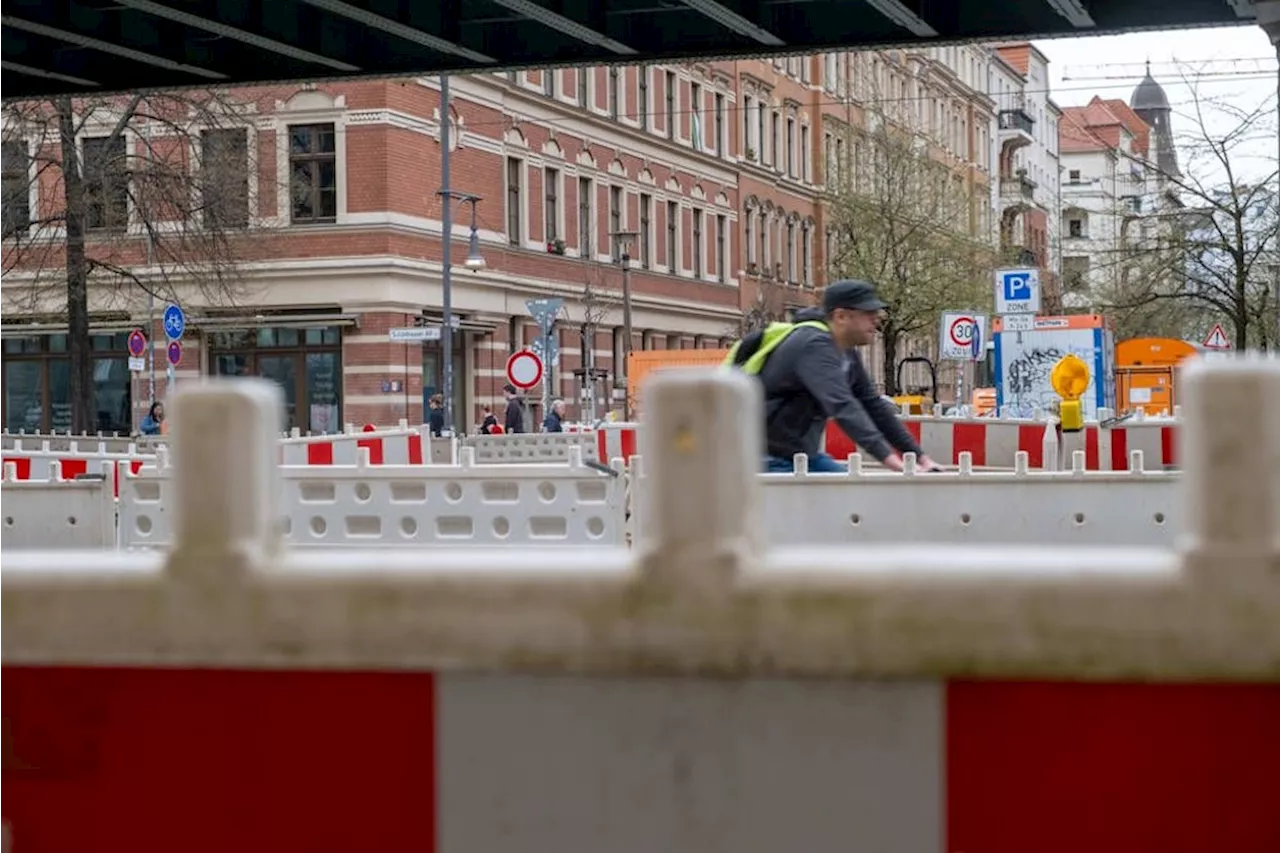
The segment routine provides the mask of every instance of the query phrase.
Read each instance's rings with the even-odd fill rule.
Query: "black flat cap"
[[[887,304],[878,297],[872,284],[861,280],[841,280],[832,283],[824,290],[822,304],[824,312],[829,313],[834,310],[840,308],[869,311],[878,311],[887,308]]]

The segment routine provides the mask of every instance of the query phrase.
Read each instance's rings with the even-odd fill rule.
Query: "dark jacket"
[[[828,332],[810,327],[801,327],[793,331],[770,355],[759,375],[764,388],[766,424],[767,454],[788,460],[800,451],[812,457],[820,452],[826,421],[832,418],[861,450],[882,461],[895,450],[878,427],[884,416],[883,405],[869,406],[865,394],[878,399],[859,357],[846,358]],[[823,319],[820,311],[804,311],[797,314],[796,321]],[[906,431],[897,423],[897,430]]]
[[[924,451],[915,440],[899,418],[899,409],[879,393],[866,370],[859,353],[856,349],[847,351],[849,361],[848,372],[853,395],[870,417],[874,425],[889,443],[900,453],[914,453],[919,457],[924,455]]]
[[[543,424],[543,431],[549,433],[558,433],[563,432],[562,419],[555,411],[551,411],[544,419]]]
[[[523,407],[519,397],[513,397],[508,400],[505,412],[504,430],[508,433],[524,433],[523,420]]]
[[[428,423],[431,434],[435,437],[442,437],[444,421],[444,414],[443,409],[431,409],[428,418]]]

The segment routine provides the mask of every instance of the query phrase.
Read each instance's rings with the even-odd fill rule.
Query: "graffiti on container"
[[[1063,358],[1063,354],[1057,347],[1025,349],[1019,356],[1011,361],[1008,367],[1008,393],[1014,397],[1020,397],[1046,388],[1049,384],[1049,376],[1055,364]]]

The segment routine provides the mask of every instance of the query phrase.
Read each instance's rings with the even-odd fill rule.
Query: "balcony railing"
[[[1024,109],[1001,110],[998,115],[999,129],[1003,131],[1020,131],[1033,136],[1034,120]]]
[[[1000,197],[1003,204],[1033,203],[1034,199],[1034,192],[1037,186],[1036,182],[1030,179],[1023,173],[1019,173],[1012,176],[1002,176],[1000,180]]]

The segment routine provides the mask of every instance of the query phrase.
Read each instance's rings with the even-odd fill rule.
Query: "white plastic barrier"
[[[273,433],[280,393],[262,382],[194,387],[175,399],[174,547],[171,553],[16,552],[5,556],[0,647],[5,666],[6,724],[15,760],[5,797],[15,848],[78,849],[131,827],[139,849],[159,850],[195,826],[224,848],[245,837],[289,838],[293,844],[504,853],[525,850],[824,850],[847,844],[873,851],[1088,850],[1101,838],[1153,839],[1131,849],[1272,851],[1276,832],[1274,794],[1266,782],[1280,758],[1276,692],[1280,673],[1280,370],[1242,361],[1188,367],[1180,548],[954,545],[770,547],[759,467],[758,390],[744,377],[673,370],[650,383],[643,451],[655,500],[634,555],[619,547],[536,549],[514,562],[509,551],[284,549]],[[244,453],[240,466],[223,464],[230,446]]]
[[[594,433],[534,433],[473,436],[466,438],[467,444],[474,449],[476,462],[482,464],[528,462],[555,462],[568,460],[571,448],[578,448],[584,459],[599,461],[596,451],[596,441]]]
[[[282,528],[286,541],[298,546],[418,546],[429,544],[504,546],[618,544],[624,540],[624,479],[583,466],[574,447],[567,464],[476,465],[470,448],[463,447],[460,465],[406,466],[368,464],[368,450],[361,450],[361,463],[349,466],[281,466]],[[173,470],[168,464],[123,477],[120,508],[120,543],[123,548],[162,547],[172,543]]]
[[[3,526],[0,530],[0,546],[4,549],[109,548],[115,545],[115,513],[111,463],[99,465],[97,474],[82,474],[80,479],[64,480],[59,463],[54,460],[41,478],[17,479],[15,463],[4,463],[4,482],[0,490],[0,510]]]
[[[1086,471],[1083,451],[1075,451],[1071,471],[1029,471],[1025,452],[1019,456],[1016,473],[974,472],[966,454],[957,473],[914,473],[914,459],[908,454],[908,474],[863,469],[861,456],[851,457],[849,474],[809,474],[804,454],[797,455],[796,474],[761,474],[764,533],[771,546],[916,543],[927,544],[1055,545],[1172,547],[1178,520],[1177,473],[1145,472],[1141,451],[1135,451],[1128,474]],[[634,535],[644,538],[650,489],[642,458],[633,456],[631,472]]]

